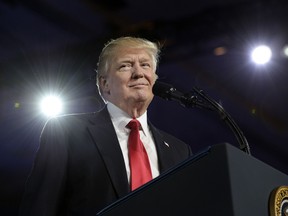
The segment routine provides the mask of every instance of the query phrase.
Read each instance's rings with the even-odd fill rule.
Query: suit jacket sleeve
[[[46,124],[41,136],[41,140],[34,163],[32,171],[29,177],[29,183],[27,182],[23,199],[20,209],[20,215],[56,215],[59,200],[63,194],[65,189],[66,174],[68,155],[67,147],[65,145],[65,135],[62,133],[58,133],[61,126],[55,119]]]
[[[20,209],[20,216],[34,216],[83,215],[94,215],[108,204],[125,195],[129,192],[129,187],[124,162],[115,131],[107,110],[105,109],[99,112],[76,115],[70,115],[52,119],[46,124],[42,133],[39,147],[37,152],[32,171],[28,178]]]

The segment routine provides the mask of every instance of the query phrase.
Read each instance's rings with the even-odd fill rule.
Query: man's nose
[[[143,70],[140,65],[136,64],[135,64],[133,68],[132,77],[135,78],[140,78],[144,77],[144,73]]]

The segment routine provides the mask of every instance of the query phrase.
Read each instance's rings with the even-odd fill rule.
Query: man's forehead
[[[148,49],[140,48],[119,48],[115,54],[114,52],[114,56],[117,61],[128,60],[132,60],[136,59],[143,60],[151,60],[152,58],[151,54],[146,50]]]

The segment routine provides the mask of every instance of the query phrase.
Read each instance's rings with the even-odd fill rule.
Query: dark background
[[[179,91],[188,92],[198,85],[207,94],[222,105],[242,130],[251,148],[251,155],[288,175],[287,161],[288,121],[287,107],[288,103],[288,59],[281,53],[284,46],[288,44],[288,0],[204,0],[200,1],[180,0],[161,1],[149,0],[142,1],[126,0],[81,0],[0,0],[0,6],[0,132],[0,215],[16,215],[24,184],[32,164],[38,144],[40,132],[46,120],[39,110],[39,101],[48,93],[59,94],[64,101],[64,113],[87,112],[98,110],[103,105],[97,93],[94,76],[99,53],[106,42],[112,38],[126,35],[145,37],[151,40],[160,42],[163,46],[158,74],[161,80],[173,84]],[[238,146],[237,140],[230,129],[221,119],[217,113],[202,109],[185,108],[175,101],[166,101],[156,96],[147,114],[155,125],[173,134],[190,144],[195,153],[208,146],[224,142]],[[264,43],[271,46],[273,54],[272,62],[264,66],[256,66],[250,59],[251,48]],[[215,55],[215,49],[220,47],[225,48],[226,52],[222,55]]]

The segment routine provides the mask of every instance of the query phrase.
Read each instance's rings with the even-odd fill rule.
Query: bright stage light
[[[59,115],[62,111],[62,103],[60,99],[56,96],[47,96],[49,97],[45,97],[41,102],[41,109],[44,114],[49,117],[51,117]]]
[[[268,46],[262,45],[257,47],[256,47],[252,52],[251,56],[253,61],[257,64],[265,64],[269,62],[272,56],[272,52],[270,48]]]
[[[283,48],[283,52],[286,58],[287,56],[288,58],[288,45],[287,45]]]

